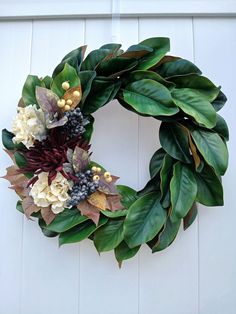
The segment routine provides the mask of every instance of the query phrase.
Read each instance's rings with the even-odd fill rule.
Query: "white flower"
[[[36,105],[30,105],[23,108],[21,107],[18,108],[18,113],[13,122],[12,131],[16,136],[12,138],[14,143],[22,143],[28,148],[32,146],[35,140],[42,140],[46,138],[46,133],[45,118],[42,109],[37,109]]]
[[[48,173],[43,172],[38,175],[38,179],[31,189],[30,194],[33,198],[36,205],[40,207],[46,207],[51,206],[51,210],[56,214],[57,214],[63,211],[65,206],[66,201],[70,198],[68,192],[70,188],[70,183],[61,173],[57,173],[56,178],[52,181],[51,185],[48,185]]]

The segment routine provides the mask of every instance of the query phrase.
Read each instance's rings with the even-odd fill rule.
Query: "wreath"
[[[51,77],[40,78],[33,75],[28,76],[24,85],[11,131],[4,129],[2,133],[2,139],[5,150],[15,163],[8,168],[4,178],[10,181],[11,187],[20,197],[16,207],[29,218],[36,217],[44,235],[50,237],[59,236],[59,245],[78,242],[88,238],[92,240],[98,252],[114,250],[117,261],[121,264],[123,260],[133,257],[138,251],[141,245],[146,243],[154,253],[169,246],[176,237],[182,221],[185,230],[191,225],[197,214],[196,202],[209,206],[223,205],[223,193],[221,177],[226,171],[228,159],[226,142],[228,138],[228,129],[225,120],[217,113],[223,106],[227,99],[220,89],[201,73],[198,67],[189,61],[178,57],[166,55],[170,48],[168,38],[149,38],[123,51],[120,44],[107,44],[91,52],[84,58],[86,46],[79,47],[66,55],[55,69]],[[161,121],[159,135],[161,146],[150,159],[150,179],[141,191],[136,191],[130,187],[116,184],[119,178],[92,160],[90,145],[94,120],[93,113],[116,98],[120,105],[136,114]]]

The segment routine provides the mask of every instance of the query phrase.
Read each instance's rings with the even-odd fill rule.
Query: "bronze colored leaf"
[[[40,211],[41,208],[36,205],[35,204],[33,198],[30,196],[28,196],[24,198],[22,202],[22,206],[25,214],[28,219],[32,214],[32,213],[36,213],[36,212]]]
[[[106,208],[106,196],[105,194],[98,191],[90,195],[87,199],[88,203],[89,203],[94,206],[100,210],[105,210]]]
[[[97,226],[99,221],[100,215],[100,210],[98,208],[87,202],[87,200],[83,200],[85,201],[81,201],[77,206],[78,209],[80,210],[81,214],[87,217],[93,221]]]
[[[75,171],[75,172],[79,172],[85,170],[87,167],[89,163],[89,156],[88,152],[78,146],[76,146],[72,157],[73,167]]]
[[[28,186],[27,188],[28,180],[23,174],[19,174],[17,171],[18,169],[19,168],[13,165],[9,167],[5,170],[7,170],[7,174],[1,178],[8,180],[10,182],[11,186],[10,188],[14,190],[21,198],[24,197],[28,196],[29,190]]]
[[[41,207],[41,214],[43,219],[48,226],[55,218],[56,216],[57,215],[53,213],[51,209],[51,207]]]
[[[21,97],[18,103],[18,107],[24,108],[25,106],[25,104],[22,97]]]
[[[76,108],[80,102],[82,97],[82,92],[81,85],[78,85],[78,86],[68,89],[65,93],[63,97],[64,100],[65,98],[65,102],[66,101],[70,99],[72,102],[71,106],[70,104],[71,110],[72,110]],[[80,93],[79,96],[75,96],[73,93],[76,91]]]
[[[112,179],[112,181],[111,182],[107,182],[104,177],[103,175],[100,176],[99,185],[99,191],[104,193],[108,195],[117,195],[119,194],[115,184],[119,177],[111,175]]]
[[[12,160],[15,164],[15,157],[14,156],[15,150],[11,150],[3,149],[8,155]]]
[[[119,195],[108,195],[106,198],[107,203],[106,204],[106,208],[110,210],[110,211],[114,211],[119,210],[124,208],[123,204],[122,206],[120,199],[121,201],[121,196]]]

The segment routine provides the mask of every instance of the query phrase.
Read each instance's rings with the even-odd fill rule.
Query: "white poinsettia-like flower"
[[[37,109],[36,105],[30,105],[23,108],[21,107],[18,108],[18,113],[13,122],[12,131],[16,137],[13,137],[13,142],[18,144],[22,142],[27,148],[33,146],[35,140],[41,141],[46,138],[46,131],[45,118],[42,109]]]
[[[30,194],[33,198],[35,204],[39,207],[46,207],[50,206],[53,213],[57,214],[63,211],[65,207],[66,202],[70,197],[68,192],[71,187],[69,182],[61,173],[57,173],[57,175],[50,185],[48,183],[48,173],[43,172],[38,175],[38,179],[31,189]]]

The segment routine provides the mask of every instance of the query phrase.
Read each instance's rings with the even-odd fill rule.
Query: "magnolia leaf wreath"
[[[217,113],[226,102],[226,97],[192,62],[178,57],[166,55],[170,48],[168,38],[149,38],[123,51],[121,45],[113,43],[105,45],[91,52],[84,58],[86,46],[79,47],[66,55],[55,69],[51,77],[40,78],[30,74],[26,80],[11,131],[4,129],[2,133],[2,140],[6,151],[13,161],[13,165],[7,168],[6,178],[20,198],[17,204],[17,209],[28,217],[36,217],[43,233],[49,237],[59,236],[59,244],[74,243],[87,238],[92,240],[98,252],[114,250],[116,258],[119,263],[134,256],[145,242],[153,252],[161,251],[170,245],[176,237],[182,220],[185,229],[191,225],[197,214],[196,202],[209,206],[223,205],[223,193],[221,177],[226,171],[228,160],[226,142],[229,136],[226,121]],[[160,120],[161,124],[159,134],[161,146],[152,156],[149,167],[150,179],[142,190],[136,191],[130,187],[116,184],[119,178],[91,159],[90,142],[93,131],[94,118],[91,114],[116,98],[122,107],[139,115]]]

